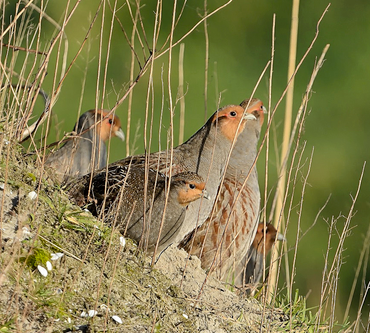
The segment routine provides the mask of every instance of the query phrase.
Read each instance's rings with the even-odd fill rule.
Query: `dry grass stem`
[[[286,98],[286,104],[284,120],[284,128],[281,153],[281,162],[287,158],[288,154],[288,146],[291,133],[291,125],[293,105],[293,100],[294,84],[297,46],[299,14],[299,0],[293,0],[292,11],[290,35],[289,57],[288,66],[288,80]],[[280,231],[281,223],[279,222],[281,213],[283,206],[283,200],[285,192],[286,171],[284,165],[280,165],[279,178],[276,192],[277,194],[277,201],[275,209],[275,216],[273,224],[279,233]],[[269,301],[271,301],[271,296],[274,292],[274,286],[276,285],[277,275],[277,269],[276,265],[273,265],[270,270],[270,274],[267,295]],[[272,251],[272,262],[276,261],[277,251]]]
[[[184,141],[185,118],[185,105],[184,84],[184,56],[185,44],[181,42],[180,46],[179,57],[179,83],[178,94],[178,98],[180,101],[180,115],[179,132],[178,145],[182,144]]]

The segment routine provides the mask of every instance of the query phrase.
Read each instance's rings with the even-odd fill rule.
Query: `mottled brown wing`
[[[172,159],[172,165],[171,162],[171,158],[170,153],[166,151],[162,152],[158,152],[152,153],[148,155],[144,155],[130,156],[124,159],[111,164],[110,166],[130,166],[135,167],[139,166],[142,167],[147,166],[147,168],[164,174],[168,176],[170,169],[171,164],[172,166],[172,175],[175,175],[184,172],[188,171],[182,162],[174,149]]]

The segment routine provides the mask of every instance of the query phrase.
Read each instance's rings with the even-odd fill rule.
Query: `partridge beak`
[[[120,129],[114,132],[115,136],[119,138],[123,141],[125,140],[125,135],[122,129],[120,127]]]
[[[254,115],[249,113],[245,113],[243,117],[244,120],[255,120],[257,119]]]
[[[265,106],[262,106],[263,113],[266,114],[267,114],[267,108],[266,110]]]
[[[286,238],[280,233],[278,233],[276,239],[276,240],[281,241],[286,241]]]
[[[208,200],[212,199],[211,198],[211,197],[206,190],[203,190],[202,193],[204,198]]]

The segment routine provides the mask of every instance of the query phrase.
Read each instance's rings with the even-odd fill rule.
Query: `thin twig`
[[[78,261],[82,263],[84,263],[84,261],[76,256],[74,255],[70,252],[64,249],[40,235],[38,235],[41,239],[45,241],[51,245],[64,253],[69,256]]]
[[[178,144],[182,144],[184,142],[184,138],[185,116],[185,106],[184,85],[184,54],[185,44],[181,42],[180,46],[179,59],[179,80],[178,97],[180,100],[180,113],[179,134]]]
[[[291,21],[292,21],[289,52],[288,73],[288,87],[286,97],[286,107],[284,121],[284,127],[281,156],[281,162],[283,162],[288,152],[288,147],[291,129],[293,102],[294,82],[295,76],[293,76],[296,62],[297,43],[298,31],[299,4],[299,0],[293,0],[292,15]],[[273,224],[279,233],[280,231],[280,227],[279,218],[283,203],[283,199],[285,191],[286,171],[286,164],[280,165],[280,175],[276,192],[277,192],[277,204],[275,210],[275,216]],[[267,289],[268,299],[269,301],[273,291],[273,286],[275,285],[277,274],[277,268],[274,264],[270,269],[270,282]],[[277,252],[274,252],[275,256],[271,255],[273,261],[277,256]]]
[[[140,9],[137,7],[134,20],[133,21],[133,27],[131,37],[130,48],[131,46],[131,54],[130,75],[130,82],[132,82],[134,75],[135,63],[135,59],[137,59],[137,55],[134,49],[136,32],[137,30],[136,28]],[[130,139],[131,119],[132,105],[133,95],[133,91],[132,89],[128,97],[127,125],[126,134],[126,155],[130,155]],[[138,3],[139,7],[140,3]]]
[[[171,47],[172,48],[179,44],[180,43],[189,35],[204,21],[208,18],[212,16],[222,9],[229,5],[233,0],[229,0],[228,2],[220,6],[210,13],[206,15],[200,20],[186,33],[177,41],[172,44]],[[169,47],[155,56],[155,60],[156,59],[162,56],[170,50],[170,47]]]
[[[2,46],[13,49],[15,51],[24,51],[28,53],[33,53],[41,55],[47,55],[47,53],[45,52],[40,51],[26,48],[18,46],[2,43]]]
[[[353,281],[346,308],[343,318],[345,319],[348,318],[354,294],[361,268],[362,268],[366,251],[369,249],[370,243],[370,227],[369,225],[367,232],[360,255],[360,256]]]
[[[208,26],[208,22],[206,18],[204,22],[204,26],[205,44],[205,67],[204,78],[205,82],[204,87],[204,108],[205,120],[209,117],[207,116],[208,106],[208,80],[209,60],[209,43]],[[206,17],[207,15],[207,0],[204,0],[204,16]]]
[[[168,65],[168,74],[167,78],[168,90],[169,102],[170,124],[170,142],[169,152],[169,164],[171,167],[173,160],[174,136],[173,125],[174,109],[172,96],[171,81],[172,57],[172,50],[173,38],[175,26],[176,10],[177,4],[177,0],[175,0],[173,5],[172,22],[170,36],[170,43]],[[170,190],[171,181],[172,173],[172,168],[169,168],[168,177],[168,181],[166,185],[165,192],[165,198],[164,209],[162,217],[157,240],[154,251],[151,265],[154,266],[155,262],[156,253],[159,245],[160,238],[164,223],[167,207]]]

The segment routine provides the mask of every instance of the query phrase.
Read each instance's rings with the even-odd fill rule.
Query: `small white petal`
[[[51,271],[52,269],[52,265],[50,261],[47,261],[46,263],[46,267],[48,271]]]
[[[81,315],[80,313],[80,317],[88,317],[88,315],[85,311],[82,311]]]
[[[122,324],[123,323],[121,318],[119,316],[115,315],[113,315],[112,318],[113,320],[120,324]]]
[[[60,320],[60,318],[54,320],[55,322],[59,322]]]
[[[125,245],[125,237],[122,236],[118,239],[120,239],[120,244],[124,249]]]
[[[35,200],[37,197],[37,193],[35,191],[31,191],[28,195],[27,197],[31,200]]]
[[[4,190],[5,184],[4,183],[0,183],[0,189],[3,190]]]
[[[83,210],[86,212],[91,212],[86,208]]]
[[[51,253],[51,260],[52,260],[54,261],[59,259],[64,256],[64,253]]]
[[[46,269],[40,265],[38,265],[37,268],[41,275],[45,277],[49,274],[48,273]]]
[[[186,314],[182,314],[184,318],[188,319],[188,315]]]
[[[4,144],[7,145],[10,143],[8,140],[4,140]]]
[[[97,313],[97,311],[95,310],[89,310],[88,313],[89,317],[94,317]]]
[[[27,226],[23,226],[25,227],[22,227],[22,231],[24,236],[30,235],[31,233],[28,227]]]
[[[69,316],[67,319],[68,324],[69,323],[71,323],[71,318]]]

